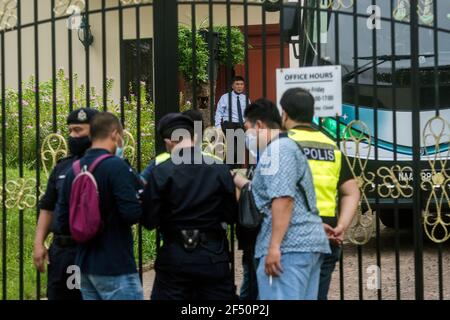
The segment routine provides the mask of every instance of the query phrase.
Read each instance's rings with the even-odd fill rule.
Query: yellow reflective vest
[[[332,218],[336,218],[338,184],[340,176],[342,161],[342,154],[335,142],[319,131],[311,129],[305,129],[308,127],[297,127],[288,131],[288,137],[292,139],[301,145],[308,160],[313,178],[317,201],[317,207],[321,217]]]
[[[169,154],[171,153],[166,152],[159,154],[155,159],[155,166],[157,166],[162,163],[169,159],[170,159],[171,155]]]
[[[155,159],[155,166],[157,166],[163,163],[171,158],[171,154],[167,152],[166,152],[159,154]],[[220,163],[224,162],[223,161],[220,157],[218,157],[215,155],[214,154],[202,151],[202,155],[205,156],[207,156],[212,158]]]

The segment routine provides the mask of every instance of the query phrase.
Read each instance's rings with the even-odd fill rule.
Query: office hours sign
[[[315,97],[315,117],[333,117],[342,115],[342,83],[341,66],[320,66],[318,67],[309,67],[295,68],[277,69],[277,102],[281,111],[280,101],[284,92],[291,88],[299,87],[307,90]]]

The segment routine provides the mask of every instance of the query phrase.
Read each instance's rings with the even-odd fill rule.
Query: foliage
[[[23,178],[36,178],[36,166],[40,153],[40,146],[47,135],[56,132],[66,137],[68,133],[66,123],[66,118],[69,111],[70,100],[70,89],[69,80],[62,69],[57,72],[55,100],[52,82],[48,81],[39,83],[39,93],[36,92],[35,78],[31,77],[23,86],[21,103],[19,105],[19,94],[17,90],[6,89],[5,110],[5,159],[7,163],[6,174],[6,181],[13,181],[19,179],[19,149],[22,149]],[[0,239],[6,239],[7,251],[1,252],[1,256],[6,256],[6,280],[8,299],[18,299],[20,295],[20,274],[23,274],[24,284],[23,290],[25,299],[35,299],[37,292],[37,278],[32,259],[32,253],[36,222],[37,208],[31,208],[21,212],[17,209],[6,209],[6,235],[0,227]],[[107,92],[107,109],[122,118],[126,129],[131,132],[141,149],[141,162],[144,167],[155,155],[154,141],[155,120],[154,105],[146,99],[145,83],[141,83],[140,96],[131,94],[129,99],[123,99],[123,109],[110,98],[114,83],[113,79],[108,79],[106,84]],[[155,233],[143,230],[142,245],[143,261],[147,265],[155,256]],[[74,109],[85,106],[86,96],[86,86],[78,84],[78,76],[73,74],[73,99],[72,103]],[[91,108],[103,110],[103,97],[97,94],[95,88],[90,88]],[[46,274],[41,276],[40,296],[45,296]],[[45,189],[46,182],[44,172],[40,171],[40,185]],[[23,244],[23,273],[20,271],[21,243]],[[140,124],[137,113],[140,98]],[[36,111],[36,97],[39,97],[39,107]],[[135,246],[136,261],[138,257],[137,252],[138,242]],[[138,128],[140,128],[140,139],[137,139]],[[0,278],[4,275],[0,267]],[[0,127],[3,122],[0,113]],[[18,232],[23,228],[23,236]],[[2,176],[0,176],[0,187],[2,184]],[[3,216],[0,216],[2,222]]]
[[[18,209],[7,210],[6,215],[6,253],[0,249],[1,255],[6,257],[6,273],[7,299],[19,299],[20,285],[19,276],[20,278],[20,244],[23,243],[23,273],[24,299],[36,299],[36,288],[37,284],[36,277],[37,274],[33,264],[32,253],[33,247],[34,233],[36,222],[36,209],[25,209],[21,214]],[[18,169],[6,169],[7,180],[13,180],[18,178]],[[45,295],[46,277],[41,275],[41,293]],[[35,172],[26,170],[24,172],[24,178],[35,178]],[[23,218],[23,237],[20,237],[20,213]],[[3,231],[0,227],[0,239],[4,239]],[[3,268],[0,268],[0,279],[3,275]],[[0,282],[0,289],[3,285],[2,280]]]
[[[17,209],[8,209],[6,212],[6,252],[2,251],[3,246],[0,246],[0,256],[5,256],[6,260],[6,273],[7,299],[14,299],[15,300],[20,298],[20,283],[19,279],[21,274],[20,265],[21,250],[20,249],[21,243],[23,243],[23,249],[22,253],[23,261],[23,286],[24,299],[36,299],[38,286],[37,277],[37,272],[33,263],[33,247],[36,224],[36,220],[37,208],[32,208],[21,211]],[[142,229],[142,259],[145,266],[155,259],[156,253],[155,231],[149,231]],[[46,291],[47,275],[45,273],[40,275],[40,297],[46,297]],[[15,180],[19,178],[18,168],[7,168],[6,175],[8,181]],[[36,172],[31,170],[24,170],[24,178],[36,178]],[[138,264],[138,238],[136,235],[134,245],[134,252],[137,266]],[[21,236],[21,214],[23,218],[23,236]],[[0,240],[5,237],[2,228],[0,228]],[[3,269],[0,267],[0,280],[3,276]],[[45,186],[46,181],[41,180],[41,186]],[[2,291],[2,281],[0,281],[0,291]],[[0,186],[2,183],[2,178],[0,175]],[[46,176],[41,171],[41,177]],[[1,222],[4,216],[0,216]]]
[[[230,46],[229,51],[227,46],[228,32],[227,26],[217,26],[212,29],[219,34],[218,55],[219,64],[228,65],[228,51],[230,54],[230,59],[231,67],[243,63],[245,55],[245,46],[244,35],[238,27],[230,27]],[[193,62],[193,55],[194,53],[192,39],[192,29],[186,26],[179,25],[179,53],[179,68],[185,80],[192,81],[194,73]],[[196,48],[195,52],[196,56],[196,66],[195,71],[197,75],[197,80],[199,83],[208,81],[208,73],[209,51],[207,40],[200,33],[209,30],[205,28],[199,28],[195,36]]]
[[[179,69],[185,79],[189,81],[192,81],[194,77],[193,66],[193,57],[194,51],[192,39],[192,30],[186,26],[180,25],[178,34],[179,38],[178,50],[179,58]],[[196,76],[198,82],[207,82],[208,78],[208,74],[207,69],[209,57],[208,48],[207,43],[199,33],[196,33],[195,40],[196,48],[195,52],[196,58],[196,66],[195,70]]]
[[[11,167],[18,167],[21,160],[27,168],[35,168],[39,153],[40,146],[47,135],[56,132],[66,137],[68,133],[66,123],[66,118],[69,112],[70,100],[70,89],[69,80],[65,75],[64,70],[60,69],[57,74],[56,85],[56,99],[53,99],[53,86],[51,80],[39,83],[39,94],[36,93],[35,77],[31,77],[23,86],[21,103],[19,103],[19,94],[17,90],[7,89],[5,103],[6,150],[5,154],[7,165]],[[140,93],[141,106],[140,111],[140,127],[137,122],[138,96],[132,94],[130,100],[124,99],[123,115],[119,104],[116,104],[110,97],[114,82],[112,79],[108,79],[106,84],[107,94],[107,109],[123,119],[125,126],[133,135],[141,148],[141,163],[147,164],[155,155],[154,142],[155,119],[154,106],[152,102],[146,100],[145,84],[141,83]],[[73,99],[72,103],[74,109],[86,106],[86,89],[84,84],[78,85],[78,76],[74,73],[73,80]],[[90,89],[91,107],[103,111],[103,98],[93,87]],[[36,96],[39,96],[39,109],[36,108]],[[140,128],[140,139],[137,139],[138,127]],[[20,151],[22,151],[21,159],[19,159]],[[2,120],[0,113],[0,124]]]
[[[230,35],[228,35],[228,28],[225,26],[218,26],[214,27],[214,31],[219,33],[219,63],[222,65],[228,65],[228,46],[227,48],[228,36],[230,40],[230,61],[231,67],[238,65],[243,63],[245,58],[245,39],[243,34],[238,27],[233,27],[229,28],[230,32]]]

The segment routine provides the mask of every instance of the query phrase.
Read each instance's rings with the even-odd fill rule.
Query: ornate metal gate
[[[269,98],[275,68],[338,64],[343,66],[343,113],[342,117],[317,119],[317,125],[340,145],[358,181],[363,195],[335,279],[335,298],[348,299],[448,298],[445,263],[448,256],[450,175],[448,171],[450,120],[450,6],[443,1],[423,0],[306,0],[302,1],[226,0],[189,1],[175,0],[2,0],[0,4],[1,138],[1,174],[0,199],[2,206],[1,223],[1,286],[3,299],[40,299],[45,281],[33,268],[31,255],[38,200],[42,194],[50,171],[58,159],[67,155],[65,116],[73,108],[84,106],[112,111],[120,116],[127,130],[127,155],[137,170],[141,170],[163,147],[155,138],[154,125],[164,114],[186,108],[199,109],[211,122],[217,97],[228,85],[234,73],[246,77],[250,98],[255,99],[253,91]],[[155,235],[136,227],[136,253],[142,275],[153,256]],[[384,261],[391,252],[393,257],[389,266]],[[206,141],[203,145],[213,151],[214,146]],[[414,293],[405,293],[412,284]],[[406,225],[413,233],[402,231]],[[258,89],[251,83],[262,83]]]

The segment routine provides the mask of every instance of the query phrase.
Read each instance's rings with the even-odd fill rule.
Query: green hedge
[[[62,69],[57,72],[56,87],[56,96],[55,105],[53,101],[53,86],[51,80],[39,83],[39,118],[37,118],[35,80],[32,76],[23,86],[22,100],[20,104],[18,91],[11,89],[6,90],[5,106],[6,140],[6,162],[9,167],[19,167],[19,141],[22,141],[22,163],[30,169],[35,168],[37,159],[36,151],[42,143],[46,136],[53,132],[54,125],[57,132],[66,137],[67,133],[66,118],[69,111],[70,100],[69,81]],[[137,122],[138,100],[136,95],[132,95],[130,100],[124,99],[124,115],[120,111],[120,104],[113,101],[110,97],[114,82],[112,79],[108,79],[106,84],[107,90],[107,109],[118,116],[123,117],[126,129],[130,131],[141,146],[141,159],[143,164],[148,163],[155,155],[155,117],[154,106],[151,102],[146,100],[145,84],[142,82],[140,91],[141,103],[140,139],[137,139],[138,126]],[[86,107],[86,86],[78,84],[78,77],[75,73],[73,77],[73,108]],[[91,107],[103,111],[103,97],[96,92],[95,88],[91,88]],[[37,126],[39,126],[39,136],[37,140]],[[21,140],[19,136],[20,131],[23,135]],[[0,124],[3,119],[0,113]]]
[[[0,256],[2,257],[6,254],[7,299],[20,299],[20,290],[19,281],[21,272],[20,267],[20,238],[23,242],[23,267],[24,299],[37,299],[37,272],[34,266],[32,254],[37,216],[37,208],[22,210],[23,224],[23,238],[19,232],[21,227],[20,218],[20,211],[17,209],[8,209],[6,212],[6,253],[4,253],[0,244]],[[154,260],[156,252],[155,232],[142,229],[142,255],[144,266]],[[8,168],[6,174],[8,181],[19,179],[19,172],[17,168]],[[45,297],[46,293],[46,287],[47,277],[44,273],[40,278],[41,284],[41,297]],[[35,178],[37,172],[29,170],[24,170],[24,178]],[[136,263],[138,263],[138,241],[134,241],[134,248]],[[0,243],[2,243],[4,235],[0,224]],[[0,261],[0,279],[3,277],[3,268]],[[0,292],[2,292],[3,282],[0,280]],[[42,179],[41,184],[45,187],[46,181]],[[0,211],[0,222],[3,218]],[[2,178],[0,175],[0,186],[2,183]],[[43,171],[40,177],[44,177]],[[135,234],[137,240],[137,231]]]
[[[53,104],[53,88],[52,81],[48,81],[39,83],[39,94],[36,93],[35,79],[31,77],[23,86],[21,103],[19,103],[19,94],[17,90],[7,89],[5,98],[6,148],[5,159],[7,163],[6,180],[13,181],[19,178],[19,169],[21,162],[24,168],[23,177],[28,178],[36,178],[36,165],[41,145],[46,136],[54,132],[53,128],[56,126],[56,132],[67,138],[66,118],[69,111],[69,80],[62,69],[57,72],[56,87],[56,100]],[[20,295],[19,281],[21,273],[20,267],[21,241],[23,245],[23,267],[24,299],[36,299],[37,287],[37,273],[33,265],[32,254],[37,212],[36,208],[21,211],[17,209],[6,209],[6,235],[0,226],[0,242],[6,237],[7,252],[1,252],[3,246],[0,246],[1,257],[6,256],[7,299],[18,299]],[[153,104],[146,100],[145,83],[141,84],[140,90],[141,106],[141,123],[137,124],[138,98],[136,94],[132,94],[129,100],[124,100],[124,113],[121,113],[120,103],[116,103],[110,98],[114,83],[112,79],[108,79],[106,84],[107,90],[107,109],[123,119],[127,130],[134,136],[136,143],[140,143],[141,150],[140,154],[142,166],[146,165],[155,155],[155,116]],[[142,237],[142,244],[143,261],[146,265],[153,260],[155,255],[155,233],[143,230]],[[86,98],[86,86],[78,84],[78,77],[75,73],[73,77],[73,108],[85,107]],[[91,88],[91,107],[103,111],[103,97],[96,92],[95,88]],[[45,297],[46,275],[42,275],[41,280],[41,297]],[[45,190],[46,176],[42,170],[40,174],[41,179],[40,184]],[[39,96],[39,118],[36,117],[36,96]],[[22,162],[19,161],[19,141],[22,141]],[[138,259],[138,242],[135,242],[135,248],[136,262]],[[20,233],[21,225],[21,215],[23,219],[23,238]],[[140,129],[140,139],[137,138],[138,124]],[[0,280],[3,276],[2,269],[0,265]],[[0,112],[0,128],[3,119]],[[39,136],[35,127],[39,125]],[[2,290],[2,281],[0,281],[0,293]],[[0,174],[0,186],[3,178]],[[0,213],[0,222],[3,218]],[[2,137],[0,129],[0,142]],[[18,138],[21,131],[22,137]]]

